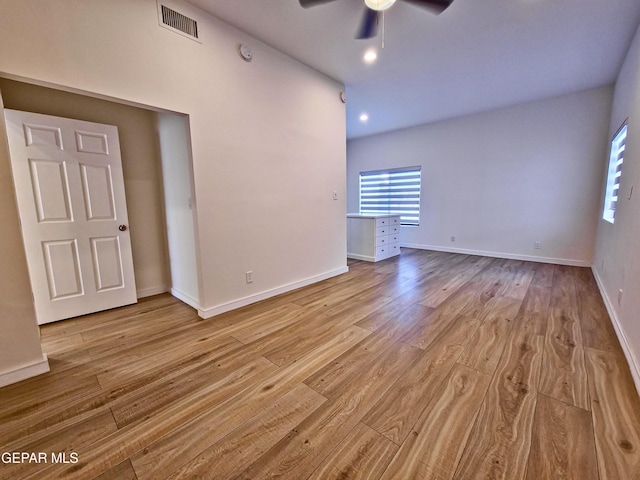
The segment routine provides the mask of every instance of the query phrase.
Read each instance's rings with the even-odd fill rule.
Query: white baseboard
[[[450,253],[455,253],[480,256],[528,261],[543,263],[548,263],[572,266],[587,267],[591,267],[591,262],[582,260],[545,257],[516,254],[478,250],[444,247],[440,246],[416,244],[402,243],[401,247],[427,250],[440,251]]]
[[[371,262],[375,262],[375,257],[371,256],[362,255],[350,253],[348,253],[346,258],[358,260]]]
[[[195,299],[189,295],[175,288],[171,288],[169,291],[172,295],[193,308],[199,310],[200,306],[199,301]]]
[[[6,386],[42,374],[46,373],[50,370],[47,355],[43,353],[43,358],[40,360],[31,364],[6,372],[0,373],[0,387]]]
[[[636,358],[631,348],[621,323],[611,300],[607,294],[602,280],[594,266],[592,270],[605,305],[611,319],[611,321],[628,364],[637,391],[640,396],[640,364]]]
[[[169,288],[165,286],[160,286],[138,290],[136,291],[136,295],[138,299],[147,297],[157,295],[164,293],[169,292]]]
[[[345,266],[341,268],[302,280],[285,285],[242,298],[234,301],[208,308],[199,308],[198,311],[199,316],[206,319],[262,300],[318,282],[344,273],[348,272],[349,268]]]

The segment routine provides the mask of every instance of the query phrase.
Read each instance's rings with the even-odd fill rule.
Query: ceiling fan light
[[[377,11],[382,11],[386,10],[392,6],[397,0],[364,0],[364,2],[368,8]]]

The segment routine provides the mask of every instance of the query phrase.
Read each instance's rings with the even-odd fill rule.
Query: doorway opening
[[[6,109],[18,110],[117,126],[120,138],[124,181],[131,239],[137,298],[168,292],[195,308],[200,306],[200,283],[196,223],[196,200],[194,195],[189,120],[188,115],[147,108],[4,78],[0,78],[0,92]]]

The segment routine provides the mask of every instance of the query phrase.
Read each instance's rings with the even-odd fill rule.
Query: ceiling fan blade
[[[335,0],[299,0],[300,5],[304,8],[307,8],[322,4],[327,3],[334,1]]]
[[[441,13],[448,7],[453,3],[453,0],[403,0],[406,2],[416,6],[433,12],[437,14]]]
[[[368,8],[366,8],[358,31],[355,38],[360,39],[364,39],[371,38],[377,35],[378,19],[378,12]]]

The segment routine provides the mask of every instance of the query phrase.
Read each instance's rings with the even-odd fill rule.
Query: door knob
[[[125,231],[127,230],[127,226],[123,224],[118,227],[120,231]]]

